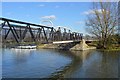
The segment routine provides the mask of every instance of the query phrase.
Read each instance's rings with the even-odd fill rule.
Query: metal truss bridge
[[[60,27],[56,30],[54,27],[50,27],[42,25],[30,23],[21,21],[14,20],[5,18],[0,18],[0,29],[2,37],[2,41],[4,42],[5,41],[16,41],[17,43],[29,41],[27,42],[31,41],[34,42],[49,43],[57,41],[78,41],[82,40],[83,36],[83,34],[81,33],[76,32],[72,32],[71,30],[64,28]]]

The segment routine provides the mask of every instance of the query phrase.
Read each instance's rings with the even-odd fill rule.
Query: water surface
[[[118,78],[119,68],[119,63],[120,54],[119,56],[120,51],[114,52],[116,51],[106,52],[96,50],[80,51],[62,51],[58,50],[40,49],[30,49],[32,50],[26,49],[3,49],[1,55],[2,53],[2,77],[7,78],[44,78],[54,77],[73,78]]]

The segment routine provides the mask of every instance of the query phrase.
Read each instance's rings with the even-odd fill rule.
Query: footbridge
[[[66,28],[58,27],[58,29],[55,29],[53,26],[51,27],[43,25],[35,24],[21,21],[15,20],[4,18],[0,18],[0,31],[2,32],[1,34],[2,36],[2,40],[3,42],[8,41],[14,41],[18,43],[23,42],[27,42],[31,41],[34,42],[49,43],[67,43],[77,41],[81,41],[83,38],[83,34],[78,32],[74,32],[71,30]]]

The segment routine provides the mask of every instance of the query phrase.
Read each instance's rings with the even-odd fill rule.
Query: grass
[[[111,45],[110,45],[105,49],[101,48],[97,50],[109,51],[120,51],[120,44],[113,44]],[[90,46],[100,47],[96,44],[99,44],[96,42],[91,42],[93,43],[88,43],[89,47]]]

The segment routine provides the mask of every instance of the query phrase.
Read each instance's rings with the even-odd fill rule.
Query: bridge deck
[[[65,41],[53,41],[53,44],[57,44],[68,43],[76,42],[80,42],[82,40],[69,40]],[[84,41],[89,42],[97,41],[99,40],[86,40]]]
[[[53,44],[57,44],[68,43],[76,42],[80,42],[82,40],[70,40],[66,41],[54,41]]]

